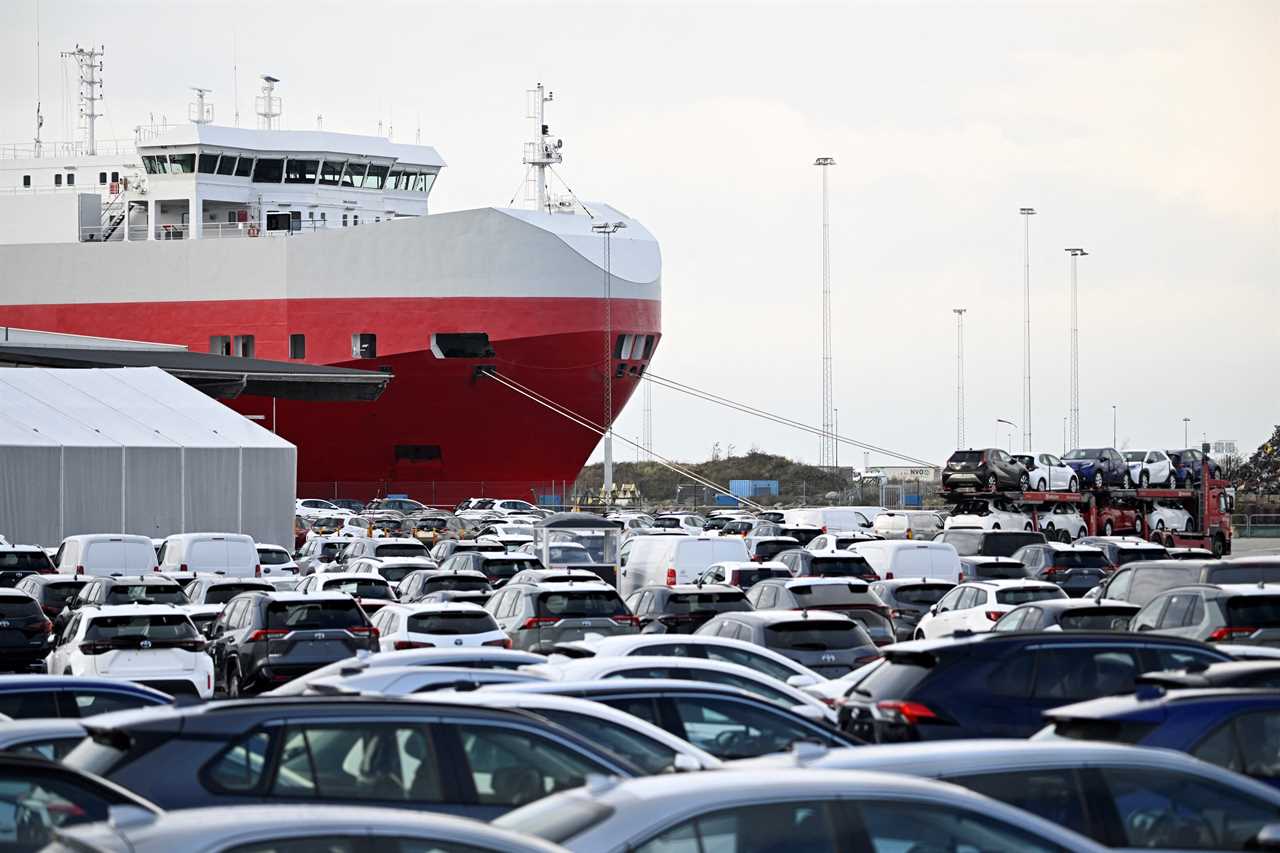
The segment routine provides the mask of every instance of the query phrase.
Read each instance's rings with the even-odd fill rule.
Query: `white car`
[[[297,499],[295,505],[295,515],[307,520],[325,517],[332,517],[349,516],[354,514],[351,510],[342,508],[326,500],[320,499]]]
[[[1041,529],[1050,541],[1059,539],[1059,532],[1065,531],[1073,541],[1084,536],[1088,535],[1087,525],[1076,504],[1064,503],[1054,504],[1039,514],[1039,522]]]
[[[184,594],[193,605],[224,605],[237,595],[251,591],[273,591],[275,587],[263,580],[234,578],[218,575],[199,575],[184,588]]]
[[[339,674],[310,680],[302,695],[365,694],[379,694],[391,696],[404,696],[454,690],[474,691],[481,686],[546,682],[545,678],[529,673],[506,669],[451,667],[408,666],[404,667],[379,667],[348,675]]]
[[[347,594],[355,598],[365,612],[371,616],[379,609],[397,600],[396,594],[387,580],[377,575],[365,573],[353,573],[344,571],[307,575],[295,588],[293,592],[307,594],[323,592],[338,592]]]
[[[1160,501],[1153,501],[1152,510],[1147,515],[1147,530],[1158,531],[1168,530],[1175,531],[1191,531],[1195,529],[1194,519],[1191,514],[1180,506],[1167,504]]]
[[[433,570],[438,568],[438,564],[432,559],[425,557],[393,557],[383,558],[367,556],[350,559],[344,565],[345,572],[355,574],[374,574],[386,579],[398,593],[400,581],[412,572],[420,570]]]
[[[683,530],[693,535],[700,535],[705,525],[705,518],[699,515],[690,513],[673,513],[671,514],[662,514],[655,517],[652,526],[656,528],[670,528]]]
[[[1056,455],[1049,453],[1033,453],[1031,454],[1013,454],[1012,458],[1021,463],[1028,471],[1031,489],[1035,491],[1065,491],[1074,492],[1078,490],[1078,479],[1074,470],[1068,466]]]
[[[342,526],[333,535],[356,538],[384,538],[387,534],[381,528],[374,526],[372,521],[365,517],[352,515],[344,518]]]
[[[1177,488],[1176,469],[1166,451],[1154,449],[1150,450],[1128,450],[1122,454],[1128,466],[1131,480],[1138,488],[1146,488],[1157,484],[1167,488]]]
[[[1033,530],[1031,517],[1003,497],[968,497],[958,503],[953,513],[946,518],[943,529],[964,528],[979,528],[985,530]]]
[[[827,532],[812,539],[803,548],[815,553],[827,553],[835,551],[850,551],[857,543],[876,540],[883,537],[864,531],[844,531],[842,532]]]
[[[207,699],[213,696],[213,660],[205,651],[205,641],[186,612],[167,605],[112,605],[99,607],[83,606],[76,611],[60,635],[61,641],[48,656],[48,672],[60,675],[84,675],[124,679],[174,695],[187,694]]]
[[[511,642],[507,634],[501,630],[492,616],[479,605],[465,603],[441,604],[393,604],[385,606],[372,617],[372,625],[379,630],[380,650],[384,652],[410,649],[461,646],[490,646],[510,648]]]
[[[298,574],[299,568],[290,551],[281,546],[266,544],[257,544],[257,549],[259,564],[262,568],[264,576],[286,574],[294,575]]]
[[[1066,598],[1068,594],[1054,583],[1022,579],[970,581],[958,585],[946,594],[918,623],[914,639],[930,639],[951,636],[957,631],[986,632],[1007,612],[1020,605],[1040,600]]]

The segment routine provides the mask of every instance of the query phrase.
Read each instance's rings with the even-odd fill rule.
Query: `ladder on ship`
[[[114,194],[103,207],[100,230],[101,242],[109,242],[119,227],[127,221],[128,206],[124,199],[124,194],[127,187],[124,181],[113,184]]]

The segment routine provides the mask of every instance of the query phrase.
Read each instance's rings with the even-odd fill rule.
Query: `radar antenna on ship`
[[[191,122],[198,125],[205,125],[213,122],[214,113],[212,104],[206,104],[205,96],[212,93],[212,90],[193,86],[189,88],[196,93],[196,101],[189,103],[188,115]]]
[[[526,117],[534,120],[534,134],[533,141],[525,144],[524,163],[532,168],[535,187],[534,198],[538,210],[551,213],[551,206],[547,192],[546,171],[548,167],[563,162],[560,150],[563,146],[563,140],[551,137],[549,127],[545,122],[544,108],[546,103],[554,100],[554,92],[546,91],[542,83],[538,83],[535,89],[526,91],[529,97],[529,108]]]
[[[280,82],[278,78],[268,75],[262,75],[261,78],[264,82],[261,95],[255,98],[255,109],[258,116],[259,129],[276,129],[276,123],[282,113],[282,102],[280,97],[274,95],[275,84]]]

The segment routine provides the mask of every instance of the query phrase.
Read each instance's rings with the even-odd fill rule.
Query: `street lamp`
[[[1018,430],[1018,425],[1009,420],[1001,418],[996,418],[996,424],[1005,424],[1009,426],[1014,430]],[[1010,433],[1009,441],[1010,443],[1010,453],[1011,451],[1012,433]],[[994,443],[998,446],[998,436]]]
[[[619,230],[627,226],[623,221],[593,223],[591,231],[601,234],[604,239],[604,297],[605,319],[604,404],[603,487],[607,502],[612,494],[613,482],[612,437],[612,395],[613,367],[612,363],[614,349],[612,327],[611,292],[611,236]]]
[[[1117,442],[1117,406],[1113,403],[1113,442],[1112,447],[1118,449],[1116,448]]]

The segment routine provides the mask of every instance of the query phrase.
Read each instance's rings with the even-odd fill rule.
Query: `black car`
[[[37,601],[45,615],[53,620],[74,599],[87,581],[84,576],[61,574],[44,575],[34,574],[21,579],[15,588],[29,595]]]
[[[526,712],[386,697],[260,697],[250,701],[228,701],[181,708],[104,715],[85,722],[90,737],[63,759],[66,766],[98,774],[169,809],[276,802],[357,804],[449,813],[488,820],[554,791],[582,786],[589,776],[632,777],[644,775],[641,770],[563,727]]]
[[[952,545],[960,556],[1011,557],[1018,550],[1028,545],[1042,544],[1048,541],[1043,533],[1030,531],[990,531],[975,529],[948,529],[933,537],[933,541],[946,543]]]
[[[246,592],[232,599],[209,630],[209,654],[213,657],[215,690],[223,690],[230,697],[260,692],[335,661],[351,657],[361,650],[377,652],[379,648],[377,633],[354,597],[341,593]]]
[[[839,721],[843,730],[864,741],[885,742],[966,738],[1026,738],[1043,727],[1042,712],[1072,702],[1133,692],[1139,676],[1144,672],[1231,660],[1228,655],[1200,642],[1175,638],[1121,633],[1059,632],[1055,633],[986,633],[965,637],[908,642],[883,650],[885,659],[850,691],[840,706]]]
[[[794,577],[843,577],[854,578],[869,582],[879,580],[879,576],[863,556],[851,552],[818,554],[803,548],[794,548],[775,555],[773,559],[785,565]]]
[[[1200,485],[1203,475],[1203,462],[1208,462],[1211,479],[1221,479],[1221,469],[1218,463],[1198,449],[1189,448],[1181,450],[1166,450],[1174,467],[1176,479],[1180,488],[1188,488]]]
[[[1026,566],[1019,560],[1009,557],[963,556],[959,558],[964,580],[987,580],[1020,579],[1031,577]]]
[[[1138,606],[1126,603],[1076,598],[1057,598],[1038,601],[1018,606],[1001,617],[990,629],[994,632],[1039,632],[1055,628],[1062,631],[1128,631],[1131,618],[1139,611]]]
[[[1055,542],[1026,546],[1014,554],[1012,559],[1019,561],[1026,567],[1027,577],[1057,584],[1071,597],[1082,597],[1106,578],[1111,573],[1111,564],[1102,550],[1095,547]]]
[[[11,671],[44,670],[43,660],[49,653],[49,640],[52,624],[36,601],[24,592],[8,589],[0,589],[0,670]]]
[[[145,575],[94,577],[89,579],[80,588],[75,597],[67,601],[64,608],[54,620],[54,632],[59,635],[76,609],[86,605],[161,604],[185,605],[189,603],[182,586],[172,579],[157,574]]]
[[[874,582],[870,584],[870,589],[889,609],[889,614],[894,626],[895,636],[900,642],[912,639],[917,623],[955,584],[944,581],[920,578],[902,578]],[[965,578],[969,577],[967,568]]]
[[[1030,477],[1027,468],[1005,451],[998,448],[957,450],[949,458],[942,472],[942,486],[944,490],[966,489],[979,490],[1009,490],[1026,491],[1030,489]]]
[[[751,535],[744,539],[751,562],[765,562],[774,560],[782,552],[800,547],[800,543],[795,539],[789,536],[766,534],[761,533],[759,527]]]
[[[1125,489],[1132,488],[1133,484],[1128,463],[1116,448],[1079,448],[1070,451],[1062,457],[1062,461],[1074,471],[1080,484],[1084,487],[1100,489],[1110,486],[1118,486]]]
[[[544,568],[541,563],[534,555],[518,553],[470,552],[464,551],[455,553],[440,564],[441,571],[466,570],[475,571],[486,577],[491,585],[496,589],[507,583],[514,575],[523,570]]]
[[[414,571],[402,579],[396,593],[402,603],[419,603],[429,595],[440,592],[462,592],[474,594],[469,600],[478,600],[480,604],[487,600],[494,590],[487,577],[478,571],[468,570],[446,571],[438,569],[425,569]]]
[[[807,577],[809,578],[772,579],[759,582],[748,591],[748,599],[756,610],[827,611],[841,613],[860,623],[878,647],[895,642],[895,630],[889,607],[873,593],[867,583],[855,579]]]
[[[684,584],[675,586],[655,585],[641,587],[626,600],[626,604],[636,618],[642,633],[691,634],[718,613],[748,611],[752,609],[743,590],[733,586],[708,584]]]

